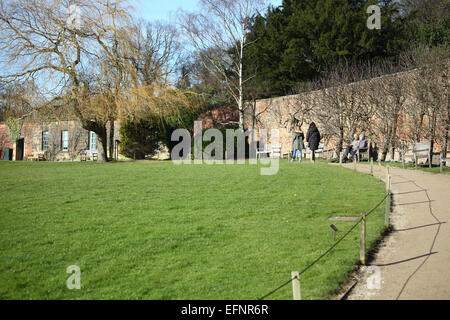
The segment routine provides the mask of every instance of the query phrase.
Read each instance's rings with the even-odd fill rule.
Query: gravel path
[[[377,254],[367,267],[362,267],[356,276],[358,282],[348,294],[347,299],[380,299],[384,300],[407,299],[450,299],[450,175],[434,174],[416,170],[396,168],[391,167],[393,202],[393,211],[391,215],[391,223],[393,230],[383,241]],[[384,182],[386,175],[386,169],[374,164],[374,176],[381,178]],[[360,164],[356,170],[363,172],[370,173],[370,166]],[[349,168],[353,168],[353,164],[345,164]]]

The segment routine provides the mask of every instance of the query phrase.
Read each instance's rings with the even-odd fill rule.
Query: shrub
[[[226,159],[226,155],[225,153],[227,144],[226,139],[226,130],[229,129],[235,130],[239,128],[236,127],[229,127],[225,128],[214,128],[218,130],[222,133],[223,141],[223,159]],[[249,141],[248,137],[246,137],[245,142],[245,158],[248,158],[249,154]],[[213,137],[212,141],[206,141],[202,140],[202,150],[204,151],[207,146],[214,142],[214,138]],[[234,159],[237,159],[237,137],[235,137],[234,140]],[[192,155],[196,154],[195,153],[194,139],[192,139]],[[203,129],[202,132],[202,137],[204,137],[205,131],[210,130],[208,129]],[[211,156],[213,157],[215,156],[214,152]]]
[[[139,122],[123,121],[120,127],[121,142],[120,145],[120,153],[130,158],[137,159],[144,159],[153,156],[159,148],[161,139],[161,131],[158,127],[157,122],[153,119],[146,120],[140,120]]]

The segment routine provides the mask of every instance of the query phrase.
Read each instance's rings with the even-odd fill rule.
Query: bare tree
[[[450,126],[450,86],[449,88],[450,78],[448,64],[446,64],[442,70],[442,73],[440,78],[442,82],[443,102],[439,112],[439,118],[441,122],[442,132],[442,150],[444,158],[447,158],[448,148],[449,144]]]
[[[50,87],[55,99],[62,99],[73,116],[77,118],[86,130],[94,131],[99,139],[99,162],[107,161],[106,150],[106,123],[109,117],[98,111],[95,105],[91,103],[91,80],[100,77],[101,61],[105,56],[111,58],[109,49],[116,44],[115,38],[110,34],[117,34],[117,21],[129,17],[125,1],[115,1],[113,6],[108,0],[101,1],[83,0],[78,0],[75,8],[70,1],[57,1],[23,0],[5,1],[1,0],[0,5],[0,48],[7,59],[7,67],[1,77],[8,80],[27,79],[33,79]]]
[[[31,101],[37,98],[34,91],[34,87],[32,83],[23,83],[13,82],[11,83],[6,83],[0,84],[0,121],[4,121],[10,117],[21,118],[31,112],[33,108]]]
[[[410,79],[409,92],[408,114],[409,114],[408,120],[411,130],[412,138],[417,142],[425,138],[431,143],[430,154],[430,159],[432,159],[435,143],[440,140],[443,152],[447,153],[450,120],[449,122],[449,92],[448,94],[449,59],[450,53],[447,47],[437,47],[433,48],[423,47],[419,47],[405,54],[403,58],[406,64],[417,68]],[[429,163],[430,168],[433,163]]]
[[[40,114],[48,119],[60,120],[61,113],[78,120],[84,129],[95,132],[98,138],[98,162],[107,162],[107,125],[110,124],[110,141],[113,136],[114,120],[121,118],[134,119],[152,115],[162,119],[169,114],[176,116],[180,106],[193,108],[197,102],[185,93],[175,92],[171,87],[169,76],[171,71],[170,64],[175,62],[173,54],[175,46],[174,31],[160,26],[141,26],[133,21],[127,0],[78,0],[74,9],[71,1],[14,0],[9,1],[0,0],[0,49],[7,61],[2,62],[0,78],[7,82],[28,79],[32,79],[47,91],[48,102],[39,108]]]
[[[244,122],[244,110],[246,106],[243,101],[244,97],[244,85],[252,77],[244,78],[244,71],[243,60],[245,47],[249,45],[246,35],[250,26],[252,16],[263,6],[264,0],[201,0],[202,9],[202,13],[195,14],[183,13],[181,25],[182,29],[187,36],[199,55],[206,69],[218,79],[223,84],[238,106],[239,112],[239,127],[243,130]]]
[[[129,35],[128,44],[130,50],[126,58],[134,70],[134,86],[149,86],[159,84],[166,84],[171,81],[170,77],[175,73],[177,64],[179,63],[181,46],[178,37],[178,32],[173,26],[164,24],[159,22],[153,23],[138,21],[131,27],[131,31]]]
[[[361,84],[356,82],[360,77],[360,66],[356,65],[350,65],[346,62],[339,64],[318,81],[318,86],[323,89],[316,94],[313,102],[314,108],[312,112],[314,118],[318,119],[323,127],[324,136],[328,136],[336,141],[335,150],[336,155],[339,156],[343,149],[344,143],[349,143],[352,136],[356,131],[369,116],[364,108],[365,104],[361,103]]]
[[[394,73],[391,71],[396,70],[396,66],[390,62],[385,61],[374,66],[374,75],[381,75],[364,82],[365,86],[364,94],[367,96],[367,108],[372,115],[369,121],[371,133],[382,143],[381,156],[380,158],[383,162],[391,151],[391,158],[394,158],[396,148],[400,147],[402,127],[402,116],[405,111],[405,105],[407,97],[407,74],[399,73]]]

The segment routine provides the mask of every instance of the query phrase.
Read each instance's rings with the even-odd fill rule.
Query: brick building
[[[3,159],[6,147],[12,151],[11,160],[26,160],[35,153],[45,153],[47,160],[79,160],[82,152],[97,153],[97,137],[95,133],[83,129],[77,121],[58,121],[44,124],[25,122],[20,135],[20,139],[16,142],[11,141],[8,128],[6,124],[0,122],[0,147],[1,159]],[[119,129],[119,123],[115,122],[114,140],[120,140]],[[109,137],[109,126],[107,126],[107,133]],[[108,146],[107,150],[109,150],[109,139],[108,140]]]

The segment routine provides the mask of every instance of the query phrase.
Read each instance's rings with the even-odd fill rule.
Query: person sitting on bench
[[[355,133],[354,135],[354,139],[351,144],[346,147],[343,157],[343,160],[341,160],[345,163],[347,161],[349,153],[350,155],[351,153],[352,160],[353,158],[354,153],[351,152],[355,150],[358,148],[359,142],[359,138],[358,134]]]
[[[351,153],[352,157],[352,161],[356,153],[357,154],[359,155],[359,150],[367,148],[367,141],[363,133],[359,135],[359,141],[356,150],[352,150]]]

